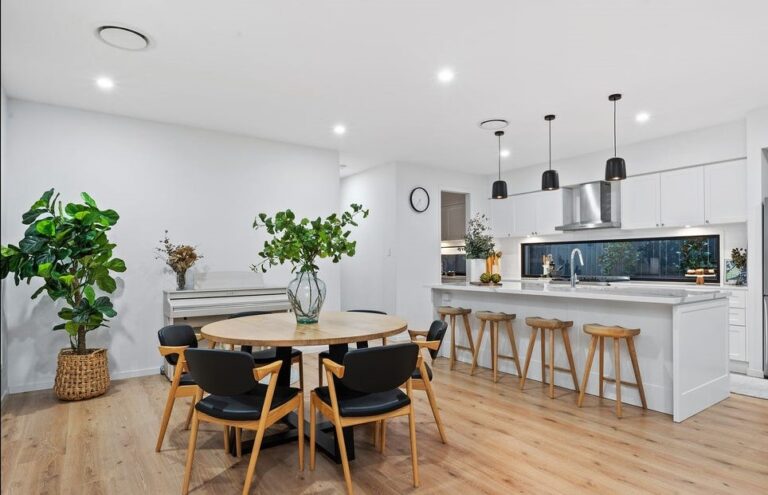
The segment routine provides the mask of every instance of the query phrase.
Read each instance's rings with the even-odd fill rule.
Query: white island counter
[[[674,421],[682,421],[729,396],[728,344],[728,293],[717,290],[694,290],[657,288],[584,286],[573,289],[568,285],[560,285],[522,282],[504,282],[502,286],[493,287],[464,284],[437,284],[427,286],[433,291],[433,306],[452,305],[479,310],[502,311],[518,315],[514,325],[518,349],[526,349],[531,331],[524,323],[525,317],[536,316],[574,321],[574,327],[569,331],[579,380],[583,377],[589,339],[582,331],[582,324],[593,323],[639,328],[642,332],[635,340],[643,382],[649,409],[673,415]],[[597,355],[595,360],[586,393],[598,395]],[[637,389],[624,387],[622,391],[623,402],[640,405]],[[534,358],[541,354],[535,351],[529,371],[529,379],[541,380],[541,363]],[[634,377],[631,364],[622,343],[622,377]],[[567,362],[562,343],[557,339],[555,360],[557,366],[567,367]],[[557,386],[574,389],[572,381],[567,373],[556,373],[555,382]],[[487,340],[480,351],[479,365],[489,367],[490,351]],[[610,346],[606,346],[606,376],[614,376]],[[604,396],[615,399],[615,385],[606,381]],[[502,337],[500,347],[501,354],[511,354],[509,343]],[[499,363],[502,371],[514,374],[514,363]],[[458,356],[461,361],[471,362],[470,352],[458,350]],[[472,323],[475,339],[479,322],[473,318]]]

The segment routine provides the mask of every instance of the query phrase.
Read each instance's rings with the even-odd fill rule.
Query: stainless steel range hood
[[[563,188],[564,192],[563,204],[565,225],[554,227],[560,231],[573,231],[606,228],[620,228],[620,186],[618,182],[597,181],[576,186]]]

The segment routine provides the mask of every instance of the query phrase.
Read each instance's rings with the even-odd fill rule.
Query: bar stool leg
[[[554,399],[554,384],[555,378],[554,371],[555,359],[555,330],[550,330],[550,348],[549,352],[550,356],[549,363],[549,380],[549,394],[550,398]]]
[[[604,337],[600,336],[598,337],[599,343],[599,397],[602,398],[604,397]]]
[[[546,376],[546,329],[542,328],[541,331],[541,370],[542,384],[547,385]]]
[[[537,336],[537,328],[532,327],[531,334],[526,354],[526,359],[524,365],[523,371],[520,380],[520,390],[524,389],[524,387],[527,376],[530,363]]]
[[[450,365],[450,370],[454,370],[455,366],[456,356],[456,339],[455,324],[456,322],[454,314],[450,316],[451,334],[451,342]]]
[[[647,405],[642,382],[638,360],[632,336],[628,336],[627,339],[627,344],[629,352],[633,367],[635,378],[638,388],[640,396],[643,409],[647,409]]]
[[[511,347],[518,376],[522,375],[520,366],[520,362],[517,347],[516,345],[514,331],[512,323],[510,320],[506,320],[505,322],[509,339],[510,339]]]
[[[579,392],[579,386],[573,357],[570,342],[568,333],[567,329],[561,329],[561,333],[564,343],[564,345],[569,364],[571,374],[576,392]]]
[[[498,372],[497,368],[498,364],[498,322],[492,321],[490,323],[491,343],[492,361],[491,365],[493,373],[493,380],[495,384],[498,380]]]
[[[469,319],[467,314],[463,314],[462,317],[466,334],[467,335],[468,343],[470,350],[471,354],[474,354],[475,350],[473,339],[471,331],[471,327]]]
[[[598,338],[599,337],[592,336],[590,341],[590,345],[587,360],[585,364],[585,369],[581,387],[578,398],[578,407],[581,407],[582,405],[593,361]]]
[[[613,339],[615,376],[616,392],[616,413],[618,418],[622,417],[621,387],[620,355],[619,339],[615,337]]]
[[[486,320],[481,320],[480,325],[478,340],[475,350],[473,354],[472,367],[471,365],[470,375],[473,375],[478,364],[478,356],[481,346],[486,324]]]

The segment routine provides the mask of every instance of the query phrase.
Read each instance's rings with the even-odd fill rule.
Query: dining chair
[[[412,343],[404,343],[394,345],[352,350],[344,355],[343,365],[326,358],[323,362],[329,386],[316,388],[310,395],[310,471],[315,469],[315,442],[318,411],[334,425],[347,491],[351,495],[353,490],[344,437],[343,428],[369,423],[379,424],[383,420],[401,416],[409,416],[411,458],[413,474],[413,486],[418,487],[419,481],[414,408],[412,400],[412,373],[422,359],[419,353],[419,345]],[[407,384],[405,394],[399,389],[403,383]]]
[[[447,443],[445,432],[440,416],[434,392],[431,385],[433,377],[433,372],[429,365],[422,359],[411,375],[413,388],[417,390],[424,390],[428,398],[441,439],[442,443]],[[432,361],[437,358],[442,342],[447,331],[448,325],[445,321],[439,320],[435,320],[427,331],[412,330],[408,330],[412,342],[418,345],[420,349],[427,349]],[[381,434],[383,439],[387,433],[384,429]]]
[[[252,356],[246,352],[211,349],[186,349],[185,356],[190,373],[199,387],[193,416],[182,491],[183,495],[188,493],[198,431],[200,422],[214,423],[229,428],[254,430],[256,434],[243,488],[244,495],[250,490],[261,445],[266,429],[293,411],[298,409],[299,467],[303,471],[304,463],[303,421],[304,413],[302,389],[287,387],[277,387],[277,378],[282,362],[276,361],[265,366],[255,367]],[[258,383],[266,377],[270,379],[267,385]],[[211,394],[202,399],[203,391]],[[240,449],[239,438],[236,449]]]
[[[242,351],[251,353],[257,365],[265,365],[276,361],[276,350],[274,347],[253,351],[251,346],[241,346]],[[298,364],[299,370],[299,376],[300,386],[303,390],[304,385],[303,378],[303,354],[301,350],[292,347],[291,354],[291,364]],[[230,315],[228,319],[242,318],[243,317],[267,314],[272,313],[265,311],[249,311],[247,312],[242,312]],[[234,350],[234,344],[230,347]]]
[[[318,356],[318,382],[320,386],[323,386],[323,367],[322,363],[323,359],[330,359],[330,353],[327,351],[321,351]],[[351,310],[347,310],[347,312],[358,313],[367,313],[372,314],[387,315],[387,313],[382,311],[376,310],[356,309]],[[356,347],[359,349],[368,347],[368,342],[366,341],[356,342]],[[382,337],[382,345],[386,345],[386,337]]]
[[[158,332],[158,339],[160,343],[159,352],[165,359],[167,364],[175,367],[163,415],[160,429],[156,444],[156,453],[161,450],[162,445],[169,421],[176,399],[184,397],[192,397],[192,400],[185,425],[185,429],[189,428],[193,412],[198,387],[188,372],[184,355],[184,351],[189,348],[197,348],[198,344],[196,336],[192,327],[188,325],[171,325],[161,328]]]

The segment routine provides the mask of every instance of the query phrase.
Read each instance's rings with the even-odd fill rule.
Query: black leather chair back
[[[185,355],[190,373],[193,379],[204,391],[214,395],[231,396],[244,394],[256,387],[257,382],[253,375],[254,363],[252,355],[244,352],[214,349],[186,349]]]
[[[344,359],[345,374],[340,382],[347,388],[361,392],[368,393],[383,392],[397,388],[407,381],[415,369],[419,349],[417,345],[412,343],[399,344],[370,348],[351,350],[345,354]]]
[[[243,317],[260,315],[272,313],[268,311],[245,311],[247,312],[242,312],[229,315],[228,318],[229,319],[239,318]]]
[[[193,348],[197,348],[198,344],[193,328],[188,325],[172,325],[161,328],[158,332],[158,338],[161,346],[187,346]],[[175,366],[179,360],[176,354],[165,355],[166,361],[170,364]]]
[[[440,320],[435,320],[431,325],[428,331],[426,339],[428,341],[439,341],[441,345],[447,330],[447,322]],[[438,356],[439,348],[435,350],[429,349],[430,356],[434,359]]]
[[[387,313],[382,311],[374,310],[359,309],[356,309],[352,310],[348,310],[347,312],[367,313],[374,314],[387,315]]]

